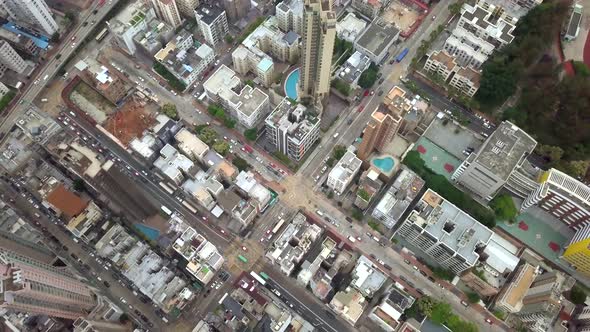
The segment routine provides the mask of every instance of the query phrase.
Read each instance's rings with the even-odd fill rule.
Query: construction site
[[[428,15],[429,9],[427,5],[417,0],[392,0],[379,17],[386,22],[394,25],[401,30],[400,36],[407,38],[413,34]]]
[[[118,139],[122,145],[127,146],[132,139],[137,137],[141,137],[144,131],[154,125],[157,106],[152,104],[145,104],[145,102],[140,101],[133,97],[126,101],[116,112],[109,116],[104,125],[105,129]]]

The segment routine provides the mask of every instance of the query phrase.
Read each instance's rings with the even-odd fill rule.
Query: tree
[[[583,62],[579,61],[572,61],[573,66],[576,74],[579,75],[586,77],[590,76],[590,70],[587,65]]]
[[[332,199],[334,197],[334,193],[331,189],[329,192],[328,190],[327,197],[328,199]]]
[[[480,296],[476,293],[472,292],[468,292],[467,295],[468,301],[471,303],[478,303],[480,300]]]
[[[373,63],[371,63],[371,64],[368,69],[367,69],[363,72],[359,78],[358,83],[359,86],[365,89],[372,87],[377,79],[377,75],[379,70],[378,66]]]
[[[423,315],[430,317],[432,314],[433,309],[436,304],[436,301],[432,298],[428,296],[424,296],[420,298],[416,301],[416,302],[418,309]]]
[[[75,179],[73,182],[73,189],[76,191],[81,192],[85,190],[85,182],[81,179]]]
[[[171,119],[178,120],[178,115],[177,110],[175,105],[171,103],[166,103],[161,107],[160,111]]]
[[[349,96],[350,94],[351,89],[349,84],[340,79],[337,78],[333,80],[331,85],[339,92],[343,95],[345,96]]]
[[[518,215],[518,211],[511,196],[506,194],[502,194],[497,196],[490,202],[490,206],[494,212],[497,218],[501,220],[512,220]]]
[[[566,163],[563,163],[563,165],[558,165],[558,167],[557,168],[563,171],[569,175],[573,177],[578,179],[582,178],[586,175],[589,165],[590,165],[590,161],[583,160],[580,160],[576,161],[570,161]]]
[[[346,147],[341,145],[338,145],[333,148],[333,152],[332,156],[335,160],[339,160],[343,157],[346,152]]]
[[[211,128],[207,127],[208,128],[203,128],[198,136],[205,144],[210,145],[211,145],[216,141],[217,137],[217,133]]]
[[[545,145],[541,145],[536,148],[536,152],[540,155],[545,157],[549,159],[552,163],[556,163],[560,161],[564,153],[563,149],[557,146]]]
[[[459,1],[457,2],[452,4],[448,6],[449,11],[451,14],[452,15],[456,15],[460,14],[460,11],[464,1]]]
[[[126,313],[122,313],[119,318],[119,322],[124,323],[128,321],[129,319],[128,315]]]
[[[230,34],[226,34],[224,38],[226,42],[226,43],[231,44],[234,40],[234,39]]]
[[[251,166],[247,161],[242,158],[238,156],[234,156],[231,163],[237,167],[239,171],[246,171],[251,168]]]
[[[450,304],[442,302],[436,302],[432,309],[431,315],[429,315],[430,319],[434,322],[441,325],[447,322],[448,319],[453,316],[452,311]]]
[[[72,13],[74,12],[66,12],[64,17],[71,22],[75,21],[76,18],[76,14]]]
[[[357,209],[358,208],[353,208],[351,213],[352,217],[356,220],[361,221],[363,220],[364,216],[361,210]]]
[[[571,289],[570,294],[570,299],[574,304],[579,305],[583,304],[586,300],[587,295],[585,291],[580,287],[576,285]]]
[[[455,276],[452,271],[444,269],[445,268],[439,267],[438,267],[431,268],[431,269],[435,277],[442,279],[449,281],[452,281]]]
[[[245,84],[251,86],[249,87],[254,87],[254,81],[249,79],[247,80],[245,80]]]
[[[54,32],[51,37],[50,41],[54,43],[58,42],[60,38],[60,36],[59,32]]]
[[[215,151],[221,155],[224,156],[228,153],[230,148],[228,143],[222,140],[215,142],[212,146]]]
[[[357,190],[357,196],[358,196],[362,199],[367,202],[371,199],[371,196],[365,189],[361,188]]]
[[[257,129],[255,128],[250,128],[252,129],[247,129],[244,131],[244,135],[247,140],[252,141],[256,141],[257,137]]]

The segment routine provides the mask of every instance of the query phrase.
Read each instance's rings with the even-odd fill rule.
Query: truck
[[[409,50],[409,48],[404,48],[397,56],[395,59],[396,62],[401,62],[406,55],[408,54]]]

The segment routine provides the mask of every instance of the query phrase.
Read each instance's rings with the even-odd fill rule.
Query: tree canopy
[[[510,221],[514,219],[517,215],[518,211],[511,196],[506,194],[499,194],[490,202],[490,206],[494,212],[497,218],[501,220]]]
[[[371,88],[374,84],[376,82],[379,69],[379,67],[373,63],[371,63],[371,64],[368,69],[367,69],[363,72],[359,78],[358,83],[359,86],[365,89]]]
[[[161,112],[167,116],[172,119],[177,120],[179,119],[176,106],[174,104],[170,103],[165,103],[161,108]]]

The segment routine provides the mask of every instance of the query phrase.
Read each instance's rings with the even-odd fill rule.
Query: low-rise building
[[[309,257],[302,265],[301,270],[297,276],[297,281],[301,286],[306,287],[316,272],[320,269],[321,265],[333,252],[336,247],[337,243],[332,239],[330,237],[326,237],[322,243],[321,248],[315,257]]]
[[[480,251],[484,249],[491,239],[493,232],[466,213],[458,208],[430,189],[428,189],[407,217],[401,224],[396,234],[417,247],[433,259],[440,265],[458,275],[465,270],[474,266],[480,259]]]
[[[323,231],[318,225],[309,223],[304,215],[299,212],[273,243],[265,256],[274,264],[279,265],[282,272],[287,275],[291,274],[296,266],[302,259],[304,255],[308,252],[315,241],[319,238]]]
[[[127,85],[123,79],[119,77],[111,71],[105,66],[92,59],[86,59],[82,61],[85,65],[86,69],[81,72],[81,78],[93,88],[99,92],[103,96],[112,103],[116,104],[124,98],[128,94],[131,87]],[[82,65],[80,61],[76,66]]]
[[[173,39],[175,33],[173,28],[169,25],[157,19],[153,19],[146,22],[146,29],[139,31],[133,38],[136,47],[139,47],[139,50],[150,57],[155,55],[159,50],[171,40]]]
[[[185,231],[178,237],[172,246],[172,248],[188,261],[186,268],[188,272],[196,278],[202,285],[207,285],[213,278],[224,262],[223,256],[219,253],[216,247],[205,239],[202,235],[198,233],[191,227],[187,227]]]
[[[363,72],[368,69],[371,63],[371,59],[369,57],[358,51],[355,51],[340,68],[336,72],[337,77],[342,80],[351,85],[355,85]]]
[[[258,215],[257,208],[251,202],[241,197],[232,190],[223,190],[216,199],[219,205],[224,211],[235,219],[239,221],[243,226],[248,226],[254,219]]]
[[[284,32],[292,31],[300,35],[303,33],[303,24],[304,6],[304,2],[300,0],[283,0],[276,5],[275,15],[277,19],[279,28]]]
[[[367,27],[367,23],[364,19],[358,18],[356,14],[350,11],[343,19],[337,22],[336,27],[336,34],[339,39],[349,41],[347,42],[353,43],[364,29]]]
[[[383,185],[383,182],[378,178],[380,173],[373,168],[370,168],[361,174],[359,185],[354,203],[354,205],[363,210],[368,208],[370,203],[375,195],[377,194]]]
[[[272,198],[271,192],[265,187],[256,180],[253,172],[246,172],[242,171],[237,175],[235,183],[237,188],[239,188],[243,193],[247,195],[251,198],[251,202],[256,208],[259,213],[263,212],[267,208],[271,202]]]
[[[102,211],[95,203],[91,201],[81,213],[69,220],[66,227],[74,236],[81,239],[85,242],[89,243],[89,239],[87,236],[88,231],[102,218]]]
[[[210,101],[219,103],[226,109],[243,125],[248,128],[252,128],[269,112],[270,104],[268,95],[258,88],[253,88],[248,85],[244,85],[234,71],[222,64],[207,80],[203,85],[207,97]]]
[[[440,77],[446,82],[449,78],[455,71],[458,65],[457,64],[454,57],[453,57],[444,50],[440,51],[435,51],[430,53],[424,67],[425,70],[430,73],[436,74]]]
[[[80,197],[69,190],[61,183],[57,183],[52,190],[48,191],[47,195],[44,199],[50,209],[54,211],[59,216],[63,216],[65,220],[69,221],[71,219],[82,214],[88,205],[88,202],[84,201]]]
[[[179,34],[155,55],[155,59],[159,62],[173,75],[188,88],[199,79],[204,71],[213,63],[215,56],[213,49],[206,44],[201,44],[198,48],[193,46],[193,41],[192,34],[183,29]]]
[[[203,162],[206,155],[210,148],[203,142],[194,134],[187,129],[183,128],[175,135],[175,139],[177,143],[178,148],[183,154],[187,156],[193,160],[197,160]]]
[[[329,173],[327,182],[327,186],[339,195],[343,194],[348,186],[352,181],[359,171],[362,164],[362,162],[353,152],[347,151],[344,155],[338,162],[334,168]]]
[[[191,174],[194,170],[194,163],[185,156],[177,151],[173,146],[166,144],[160,151],[160,156],[154,161],[153,165],[158,169],[177,185],[181,183],[184,178],[184,174]]]
[[[510,280],[506,284],[496,298],[495,307],[496,308],[508,313],[514,313],[520,311],[523,305],[522,301],[535,278],[537,274],[537,269],[533,266],[527,263],[522,263],[517,269]]]
[[[380,64],[386,57],[391,46],[398,40],[400,31],[395,26],[387,24],[378,20],[374,20],[369,26],[356,40],[354,44],[356,49],[368,56],[375,64]]]
[[[377,293],[384,284],[387,278],[372,262],[370,259],[364,256],[360,256],[352,273],[352,278],[350,286],[355,288],[364,296],[371,297]]]
[[[132,139],[129,143],[129,148],[135,153],[142,157],[148,161],[152,161],[157,156],[156,151],[160,149],[161,147],[158,140],[152,134],[148,133],[144,133],[144,134],[141,138],[136,137]]]
[[[192,178],[185,181],[182,185],[182,189],[193,198],[197,200],[197,202],[208,210],[214,209],[216,203],[215,199],[223,190],[223,185],[218,181],[209,173],[200,170],[195,173]]]
[[[404,165],[393,183],[373,210],[372,215],[375,219],[379,220],[387,229],[392,229],[415,199],[420,194],[425,183],[418,175],[406,167]]]
[[[379,304],[372,309],[369,318],[377,323],[385,331],[394,332],[401,322],[400,319],[406,309],[412,306],[415,300],[413,297],[394,287],[391,287]],[[406,330],[399,330],[404,332]]]
[[[366,17],[372,20],[378,16],[380,11],[383,7],[383,4],[388,2],[383,0],[352,0],[351,6],[361,14]]]
[[[266,135],[270,143],[274,145],[278,151],[286,155],[290,158],[296,161],[300,161],[319,138],[320,126],[320,119],[314,114],[308,111],[306,107],[300,104],[294,104],[288,98],[284,98],[281,102],[267,118],[265,121],[266,129]]]
[[[348,323],[355,326],[368,304],[366,299],[361,292],[352,287],[348,287],[343,291],[336,293],[329,304],[330,309],[331,309],[339,315],[343,317]]]
[[[22,130],[22,133],[38,144],[43,145],[49,141],[54,136],[61,131],[61,126],[51,117],[45,112],[34,106],[30,106],[26,111],[15,119],[15,125]]]
[[[472,98],[480,87],[481,73],[471,67],[464,68],[459,69],[452,78],[449,84],[454,88],[466,95]]]

